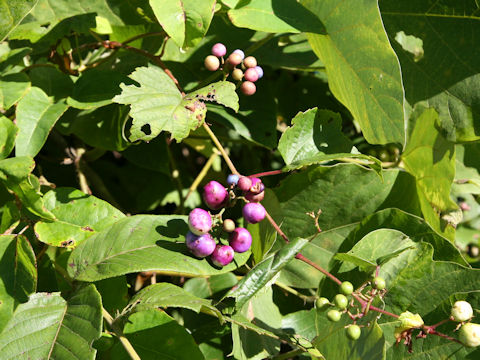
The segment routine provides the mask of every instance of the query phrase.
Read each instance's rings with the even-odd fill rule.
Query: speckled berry
[[[239,178],[237,185],[238,188],[243,191],[249,191],[252,185],[252,180],[248,177],[244,176]]]
[[[202,235],[207,233],[211,230],[212,226],[212,219],[210,214],[206,210],[199,208],[194,208],[189,214],[188,221],[188,225],[191,232],[196,235]]]
[[[232,52],[239,55],[240,55],[240,56],[242,60],[246,57],[245,56],[244,52],[240,49],[237,49]]]
[[[230,186],[236,186],[239,180],[240,176],[236,174],[231,174],[227,176],[227,184]]]
[[[373,288],[378,289],[376,290],[381,290],[385,289],[386,285],[386,284],[385,280],[381,277],[378,277],[378,276],[373,279],[372,284]]]
[[[256,72],[255,68],[250,68],[246,70],[244,76],[245,80],[253,82],[256,82],[258,79],[259,78],[258,75],[257,70]]]
[[[218,70],[220,66],[220,62],[218,58],[216,56],[210,55],[206,57],[204,61],[205,68],[210,71],[214,71]]]
[[[234,256],[234,251],[232,247],[228,245],[217,245],[211,255],[211,259],[213,263],[217,266],[221,267],[229,264],[233,260]]]
[[[255,68],[253,67],[257,66],[257,62],[256,58],[252,56],[247,56],[243,61],[244,66],[247,68]]]
[[[252,237],[250,233],[247,229],[241,227],[237,227],[230,235],[229,240],[230,245],[236,252],[241,253],[248,251],[250,249],[252,241]]]
[[[257,223],[261,221],[265,218],[266,214],[266,211],[264,207],[259,203],[248,203],[244,205],[242,212],[245,219],[248,223],[252,223],[253,224]]]
[[[256,70],[258,75],[258,79],[261,79],[263,77],[264,73],[263,68],[257,65],[254,69]]]
[[[227,50],[224,44],[220,43],[216,43],[212,48],[212,53],[213,55],[218,57],[222,57],[225,55],[226,55]]]
[[[207,256],[212,254],[215,249],[216,245],[215,241],[209,233],[200,236],[196,235],[189,231],[186,236],[186,243],[187,247],[196,257],[203,258]]]
[[[215,210],[219,209],[225,205],[228,199],[228,195],[227,191],[223,185],[216,181],[211,181],[205,185],[204,188],[203,198],[206,204],[210,209]]]
[[[229,233],[233,232],[235,230],[236,226],[234,221],[230,219],[225,219],[223,222],[223,227],[224,231],[228,232]]]
[[[242,79],[244,75],[243,71],[240,69],[234,69],[232,72],[232,78],[237,81],[243,80]]]
[[[237,53],[231,53],[227,59],[227,61],[230,65],[235,66],[239,65],[242,61],[242,56]]]
[[[247,96],[250,96],[256,93],[256,87],[254,83],[249,81],[244,81],[241,86],[240,89],[243,94]]]

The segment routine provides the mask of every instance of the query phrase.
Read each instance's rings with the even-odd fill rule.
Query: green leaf
[[[44,206],[42,197],[36,188],[32,183],[30,174],[35,166],[34,160],[30,157],[17,157],[0,160],[0,181],[4,184],[6,188],[15,193],[27,209],[34,214],[44,219],[50,220],[54,220],[55,216],[48,210]]]
[[[14,28],[22,21],[25,16],[27,16],[39,0],[0,0],[0,41],[3,41]]]
[[[290,313],[284,316],[282,320],[282,330],[285,332],[298,335],[310,341],[314,339],[316,335],[316,326],[315,322],[316,314],[315,316],[316,309],[311,309],[309,310],[303,310]]]
[[[30,69],[28,73],[33,87],[41,88],[49,97],[54,97],[54,101],[56,102],[63,98],[67,98],[72,92],[74,85],[74,83],[69,76],[55,67],[45,66],[40,67],[35,67]]]
[[[15,152],[16,156],[34,156],[38,154],[45,142],[51,130],[59,118],[67,110],[67,105],[63,102],[54,103],[41,89],[34,87],[19,101],[17,108],[17,125],[19,129],[18,135],[16,141]]]
[[[455,164],[455,177],[452,192],[462,194],[460,193],[480,194],[480,176],[479,171],[480,167],[475,158],[480,152],[480,144],[476,143],[470,143],[472,144],[458,145],[455,146],[456,161]]]
[[[226,273],[224,274],[211,276],[207,278],[203,278],[199,277],[190,279],[186,281],[183,287],[184,290],[201,298],[206,298],[211,297],[219,293],[227,291],[239,282],[236,277],[233,273]]]
[[[121,311],[128,303],[130,297],[128,291],[130,286],[127,282],[126,276],[118,276],[120,277],[111,278],[102,280],[95,283],[95,285],[102,298],[102,305],[110,314],[114,314]]]
[[[127,321],[124,326],[123,333],[141,358],[143,360],[171,359],[186,360],[203,360],[204,358],[198,346],[189,332],[166,313],[157,309],[149,310],[135,313],[129,316]],[[131,358],[120,343],[116,343],[110,354],[114,359],[123,360],[130,360]],[[152,341],[152,339],[158,339],[162,341]]]
[[[37,282],[37,276],[35,255],[31,246],[26,237],[22,235],[17,236],[13,235],[0,235],[0,273],[3,275],[0,279],[0,331],[2,330],[12,315],[15,309],[19,304],[27,301],[29,295],[35,291]]]
[[[477,54],[471,51],[477,42],[476,35],[480,29],[478,5],[475,1],[455,2],[448,1],[430,2],[383,0],[380,3],[382,17],[392,45],[400,61],[406,98],[412,107],[420,101],[425,101],[439,113],[439,126],[448,140],[458,142],[474,141],[480,139],[479,122],[479,99],[471,94],[476,93],[480,82],[480,64]],[[423,55],[420,59],[401,42],[397,41],[398,34],[403,33],[422,43],[421,51]]]
[[[239,108],[239,99],[237,94],[235,91],[235,86],[232,82],[226,81],[218,81],[193,92],[186,94],[185,100],[191,100],[212,101],[230,108],[237,112]]]
[[[184,11],[183,5],[181,0],[149,0],[149,3],[158,21],[164,30],[175,42],[179,47],[183,46],[185,38],[185,27],[186,15]]]
[[[402,156],[405,169],[416,178],[417,188],[424,217],[429,225],[449,239],[453,241],[455,224],[450,224],[444,220],[446,214],[457,209],[457,205],[450,199],[450,190],[455,174],[455,151],[454,144],[446,140],[437,129],[438,115],[434,109],[425,109],[419,106],[412,116],[410,124],[410,133],[407,146]]]
[[[2,115],[0,115],[0,160],[6,158],[11,152],[14,146],[16,137],[17,135],[18,129],[14,123],[9,119]]]
[[[37,359],[70,359],[74,358],[81,359],[94,359],[96,351],[92,347],[93,341],[100,337],[100,331],[102,324],[102,314],[101,299],[93,284],[79,288],[66,302],[58,293],[37,293],[32,295],[27,303],[18,306],[12,318],[0,335],[0,350],[5,358],[15,358],[19,357]]]
[[[49,210],[56,216],[56,220],[52,222],[38,221],[34,227],[37,238],[41,241],[52,246],[70,247],[74,247],[96,233],[107,228],[117,221],[125,217],[123,213],[115,208],[107,202],[72,188],[58,188],[48,192],[44,196],[45,207]]]
[[[268,257],[259,263],[242,278],[234,289],[227,296],[235,298],[237,307],[241,307],[246,303],[276,275],[282,270],[309,241],[301,238],[297,238],[286,245],[276,253]]]
[[[257,0],[252,0],[248,1],[244,0],[238,2],[234,8],[228,11],[229,18],[235,26],[247,28],[254,30],[275,33],[285,33],[283,32],[296,33],[304,32],[309,33],[325,33],[325,28],[321,21],[311,12],[295,0],[275,0],[271,1]]]
[[[236,254],[235,259],[232,263],[220,269],[214,267],[205,259],[198,259],[191,255],[185,245],[185,235],[188,231],[186,216],[160,216],[136,215],[121,220],[99,233],[94,235],[82,243],[73,251],[69,261],[69,274],[77,280],[86,281],[94,281],[117,276],[133,272],[154,270],[158,273],[191,276],[205,276],[219,274],[231,271],[243,265],[251,253]]]
[[[28,76],[22,72],[20,73],[16,73],[10,74],[0,77],[0,108],[6,110],[18,102],[27,92],[31,86]]]
[[[369,143],[384,144],[393,142],[404,144],[405,140],[404,107],[404,96],[399,63],[385,33],[379,11],[377,1],[373,0],[359,2],[355,1],[329,0],[306,0],[302,3],[324,23],[327,35],[313,34],[308,34],[309,41],[313,49],[325,65],[331,91],[336,98],[349,109],[353,116],[359,123],[365,138]]]

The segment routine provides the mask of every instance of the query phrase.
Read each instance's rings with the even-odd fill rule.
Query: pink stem
[[[272,171],[263,172],[259,173],[250,175],[247,176],[250,177],[255,177],[259,178],[263,176],[267,176],[280,174],[284,172],[281,170],[274,170]]]

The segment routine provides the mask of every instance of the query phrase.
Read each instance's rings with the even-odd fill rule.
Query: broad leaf
[[[316,337],[316,328],[315,317],[316,319],[315,309],[308,310],[303,310],[287,314],[282,320],[282,329],[285,333],[289,333],[293,335],[300,335],[301,337],[311,341]]]
[[[154,270],[159,273],[192,276],[202,276],[213,275],[231,271],[244,264],[250,255],[250,253],[237,254],[232,263],[220,269],[210,265],[207,259],[196,259],[188,250],[185,244],[185,235],[189,230],[184,216],[160,216],[138,215],[120,220],[110,227],[89,238],[81,244],[73,251],[69,261],[68,271],[71,276],[78,280],[85,281],[94,281],[117,276],[133,272]]]
[[[206,298],[214,296],[220,293],[225,292],[229,290],[238,283],[236,276],[232,273],[226,273],[224,274],[211,276],[207,278],[199,277],[190,279],[186,281],[183,287],[185,291],[201,298]]]
[[[0,108],[6,110],[18,102],[27,92],[31,86],[28,76],[24,73],[13,73],[0,77]]]
[[[233,83],[226,81],[219,81],[187,94],[186,93],[185,99],[186,101],[191,100],[212,101],[230,108],[237,112],[239,108],[239,100],[238,96],[235,91],[235,86]]]
[[[37,293],[32,295],[27,303],[18,306],[12,318],[0,335],[0,350],[5,358],[14,358],[19,357],[37,359],[62,359],[69,360],[73,357],[79,359],[94,359],[96,351],[92,347],[93,341],[100,337],[100,331],[102,323],[102,315],[101,298],[93,285],[88,285],[77,290],[66,302],[58,293]]]
[[[9,119],[2,115],[0,115],[0,160],[6,158],[11,152],[15,144],[15,140],[17,135],[18,129],[14,123]]]
[[[398,60],[391,46],[385,33],[376,0],[367,0],[361,1],[351,0],[347,1],[337,0],[305,0],[301,2],[322,21],[326,29],[327,35],[309,34],[308,39],[313,49],[325,65],[330,88],[335,97],[349,109],[353,116],[359,123],[365,138],[369,143],[382,144],[394,142],[404,144],[405,140],[404,109],[404,96]]]
[[[27,301],[29,295],[36,290],[37,276],[35,255],[28,240],[22,235],[17,236],[13,235],[0,235],[0,272],[2,275],[0,279],[0,331],[2,330],[10,318],[13,312],[18,305]]]
[[[53,97],[56,102],[71,95],[74,85],[74,83],[69,76],[55,67],[47,67],[37,67],[31,68],[28,72],[33,87],[41,88],[49,97]]]
[[[3,41],[8,35],[11,30],[15,28],[32,9],[36,4],[39,0],[0,0],[0,41]]]
[[[16,141],[15,152],[16,156],[30,156],[34,157],[40,150],[44,144],[51,130],[57,121],[67,108],[67,105],[63,102],[54,103],[41,89],[34,87],[19,101],[17,108],[17,125],[19,129],[18,135]]]
[[[40,221],[35,224],[35,233],[39,240],[53,246],[74,247],[83,241],[96,233],[105,229],[117,221],[125,217],[123,213],[115,208],[107,202],[72,188],[58,188],[49,192],[44,195],[45,207],[49,210],[56,216],[57,220],[50,222]]]

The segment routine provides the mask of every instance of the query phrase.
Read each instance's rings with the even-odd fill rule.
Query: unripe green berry
[[[340,292],[345,295],[351,295],[354,289],[352,283],[348,281],[344,281],[340,286]]]
[[[327,312],[327,317],[330,321],[334,322],[338,322],[339,321],[341,317],[341,313],[337,310],[332,309]]]
[[[206,69],[210,71],[214,71],[218,70],[220,66],[220,62],[218,58],[216,56],[210,55],[206,57],[204,63]]]
[[[348,304],[348,300],[346,296],[342,294],[337,294],[334,298],[334,303],[336,306],[337,307],[342,310],[346,308]]]
[[[453,317],[454,321],[461,322],[466,321],[472,318],[473,316],[473,310],[471,306],[468,302],[464,301],[459,301],[455,302],[451,310],[451,316]]]
[[[386,285],[386,284],[385,280],[381,277],[375,277],[372,282],[372,287],[378,290],[382,290],[385,289]]]
[[[361,328],[357,325],[352,325],[347,328],[347,335],[350,339],[355,340],[356,340],[360,337],[361,333]]]
[[[230,219],[225,219],[223,222],[223,229],[227,232],[233,232],[235,230],[236,226],[234,221]]]
[[[321,297],[317,299],[315,303],[315,307],[320,310],[324,310],[330,303],[328,299],[324,297]]]
[[[238,81],[242,80],[243,76],[244,75],[242,70],[240,69],[234,69],[232,72],[232,78],[237,81]]]
[[[465,323],[461,328],[459,332],[459,339],[465,346],[470,347],[475,347],[480,345],[480,325],[475,323]]]

